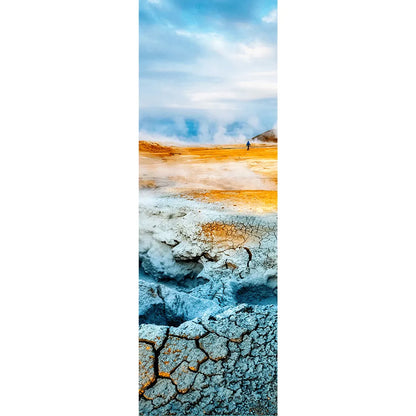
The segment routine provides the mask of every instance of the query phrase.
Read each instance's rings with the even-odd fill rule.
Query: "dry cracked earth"
[[[140,189],[140,204],[139,357],[139,414],[145,416],[186,415],[277,415],[277,214],[266,210],[261,213],[232,209],[224,204],[185,197],[177,193],[151,189]]]
[[[142,204],[140,246],[140,322],[139,331],[140,415],[276,415],[277,343],[277,327],[276,224],[274,216],[251,216],[219,212],[215,206],[210,208],[202,203],[165,196],[151,199]]]

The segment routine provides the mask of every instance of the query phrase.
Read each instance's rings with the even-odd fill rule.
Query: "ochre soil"
[[[190,197],[208,202],[222,203],[229,207],[231,206],[235,209],[241,211],[247,210],[261,213],[262,212],[273,212],[277,210],[277,191],[269,190],[212,190],[208,191],[192,191],[184,194],[185,197]]]
[[[245,146],[232,144],[228,145],[196,146],[192,147],[178,146],[166,146],[155,142],[139,141],[139,152],[144,156],[162,157],[173,156],[188,156],[197,157],[203,160],[210,160],[214,159],[218,161],[234,159],[235,160],[245,159],[252,160],[265,160],[269,159],[273,160],[277,160],[277,145],[253,144],[248,152]]]
[[[253,144],[248,152],[244,145],[230,145],[194,146],[168,146],[153,142],[139,141],[140,176],[140,188],[153,188],[171,194],[178,194],[184,197],[218,204],[236,210],[246,212],[275,212],[277,208],[277,158],[278,154],[277,145],[263,144]]]

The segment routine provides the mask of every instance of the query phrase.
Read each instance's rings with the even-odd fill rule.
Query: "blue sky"
[[[153,140],[173,140],[222,143],[242,140],[277,126],[277,96],[277,33],[277,1],[271,0],[140,0],[139,40],[140,139]]]

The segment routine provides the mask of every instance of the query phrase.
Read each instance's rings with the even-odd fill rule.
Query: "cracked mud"
[[[239,305],[215,316],[208,315],[183,324],[176,328],[163,327],[164,335],[157,342],[150,329],[151,325],[144,325],[139,340],[141,354],[140,359],[141,384],[140,391],[140,412],[144,415],[217,415],[221,414],[236,415],[252,414],[263,415],[276,415],[276,382],[277,374],[276,361],[277,349],[275,333],[271,328],[276,328],[276,307]],[[155,335],[159,330],[155,328]]]
[[[141,206],[140,265],[140,321],[139,332],[140,414],[152,416],[175,415],[276,415],[277,340],[276,216],[241,215],[228,212],[220,213],[216,207],[203,206],[203,203],[170,197],[153,198]]]
[[[186,415],[196,416],[213,415],[277,415],[277,219],[274,196],[276,182],[275,167],[276,149],[263,148],[249,154],[245,151],[237,154],[233,147],[221,149],[223,160],[218,157],[218,149],[176,148],[168,152],[164,146],[148,152],[143,144],[141,152],[141,177],[145,186],[140,190],[139,371],[139,414],[145,416]],[[239,176],[225,177],[223,171],[239,169]],[[180,161],[180,169],[172,169]],[[199,175],[190,174],[198,169]]]

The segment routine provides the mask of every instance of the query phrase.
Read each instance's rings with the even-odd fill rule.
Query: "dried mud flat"
[[[253,146],[248,152],[243,146],[180,147],[164,146],[156,143],[140,142],[140,192],[139,377],[140,415],[276,415],[277,361],[277,147],[268,145]]]

